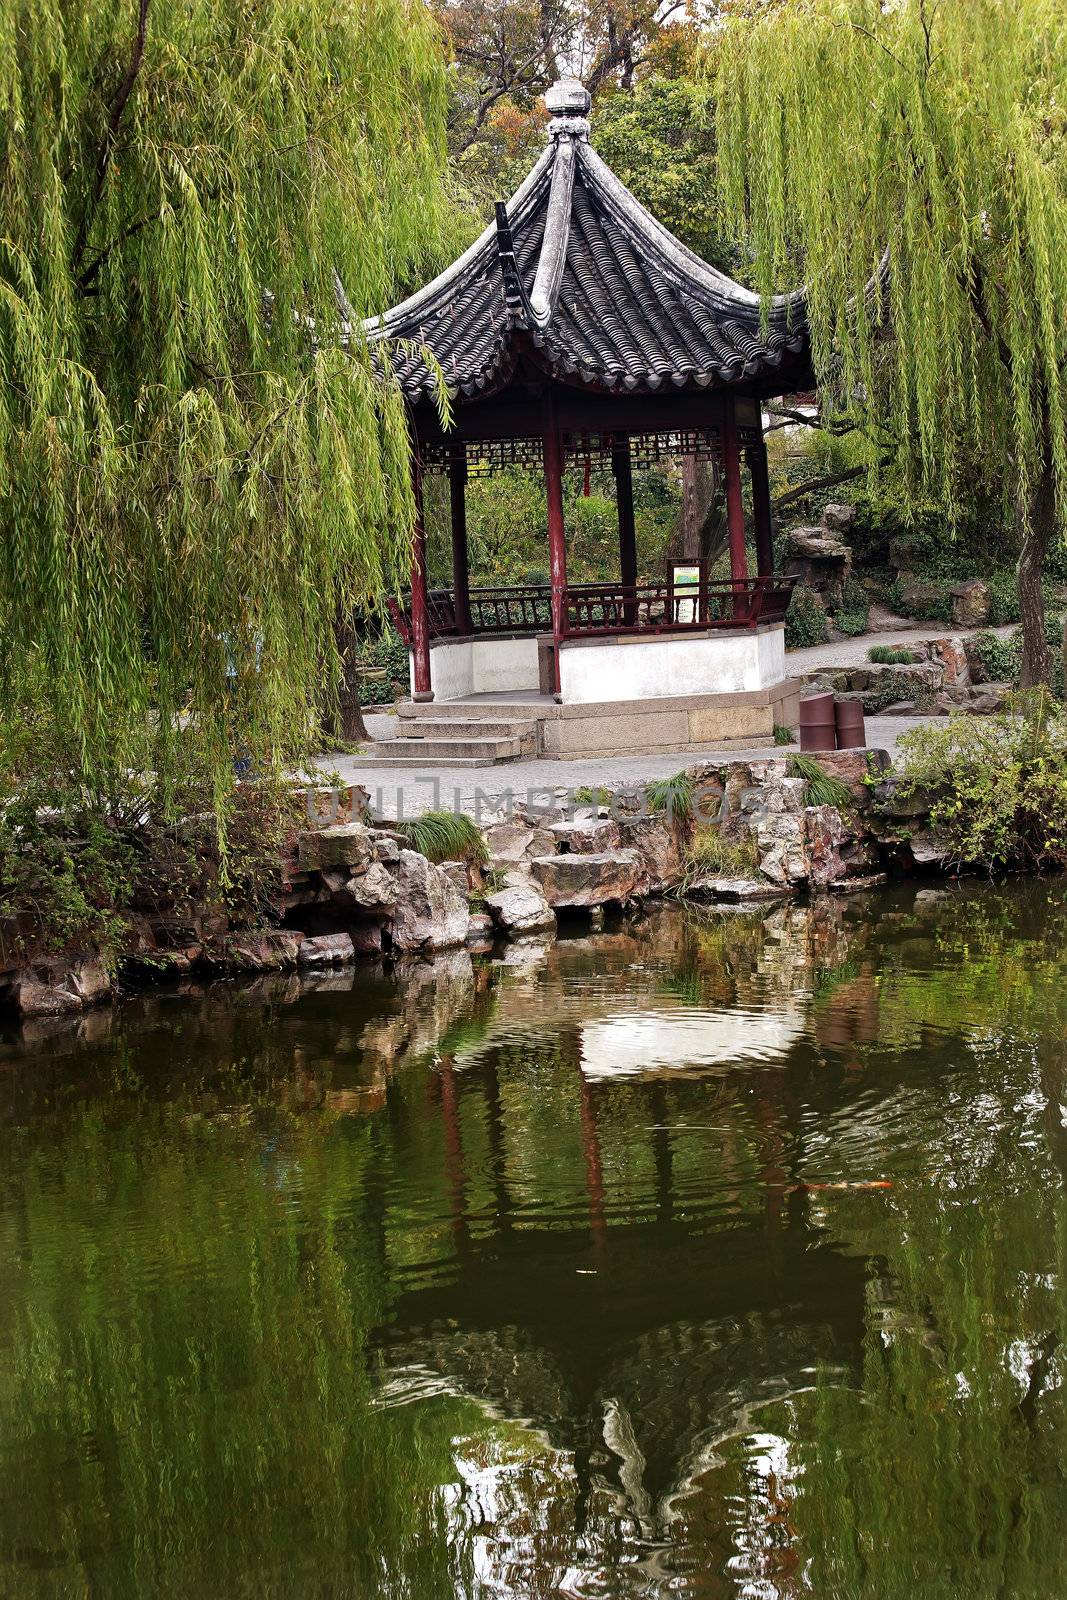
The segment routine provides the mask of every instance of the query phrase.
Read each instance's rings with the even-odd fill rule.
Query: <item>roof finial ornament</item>
[[[574,77],[559,79],[546,91],[545,98],[546,107],[551,116],[548,129],[549,140],[557,139],[562,133],[588,140],[590,129],[588,114],[591,103],[591,96],[583,84]]]

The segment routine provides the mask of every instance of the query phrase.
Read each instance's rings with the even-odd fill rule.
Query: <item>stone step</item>
[[[434,719],[420,717],[397,720],[396,737],[411,741],[440,740],[445,737],[450,742],[455,740],[510,739],[518,742],[521,754],[534,755],[537,750],[537,722],[533,720],[514,721],[498,718],[490,720]]]
[[[559,707],[551,700],[545,698],[538,700],[447,701],[443,700],[422,703],[400,702],[397,707],[398,721],[404,723],[411,721],[505,723],[511,724],[524,721],[538,721],[558,717]]]
[[[398,738],[375,741],[368,751],[375,765],[415,767],[469,767],[486,766],[501,762],[518,760],[531,752],[523,750],[519,739],[494,737],[457,739],[437,737],[414,739]]]

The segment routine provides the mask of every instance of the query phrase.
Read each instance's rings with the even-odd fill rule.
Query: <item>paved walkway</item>
[[[509,794],[543,804],[550,793],[602,787],[615,791],[673,775],[682,768],[706,760],[752,759],[786,755],[798,748],[766,746],[735,750],[714,745],[682,753],[620,757],[587,757],[576,760],[522,760],[476,769],[390,768],[359,756],[338,754],[321,757],[317,764],[325,771],[339,773],[342,785],[359,784],[369,790],[374,811],[389,817],[417,815],[428,809],[446,808],[474,816],[489,809],[488,797]],[[821,668],[865,664],[871,645],[905,645],[928,639],[990,630],[1005,636],[1014,629],[969,630],[925,623],[789,652],[786,665],[793,675]],[[928,717],[867,717],[866,726],[869,747],[883,749],[895,758],[899,738],[909,729],[939,719]],[[395,736],[396,716],[367,712],[365,719],[372,740]]]
[[[456,810],[477,818],[494,808],[490,796],[512,795],[516,799],[543,805],[554,792],[604,787],[613,792],[672,775],[684,767],[706,761],[752,759],[796,753],[798,747],[765,746],[742,750],[726,750],[721,744],[682,753],[625,757],[588,757],[576,760],[522,760],[477,769],[387,768],[353,755],[324,756],[317,762],[322,770],[339,773],[342,785],[359,784],[369,790],[373,811],[385,817],[412,816],[431,809]],[[899,737],[910,728],[938,719],[918,717],[867,718],[868,745],[895,754]],[[368,715],[368,731],[380,738],[392,729],[394,718]]]

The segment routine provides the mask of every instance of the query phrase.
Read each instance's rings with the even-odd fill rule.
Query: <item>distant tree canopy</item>
[[[796,278],[798,260],[806,276],[817,366],[847,403],[860,394],[868,410],[892,420],[897,459],[916,488],[951,498],[964,454],[976,451],[993,466],[1016,508],[1020,536],[1019,585],[1025,638],[1024,683],[1048,681],[1049,669],[1040,580],[1050,544],[1067,523],[1067,15],[1063,0],[871,0],[777,0],[739,9],[715,40],[709,69],[714,76],[726,226],[752,243],[757,280],[766,292]],[[866,291],[887,248],[890,265],[874,294]]]
[[[364,348],[342,348],[342,313],[381,310],[450,247],[444,195],[445,66],[436,25],[426,10],[399,0],[270,0],[251,9],[234,0],[192,5],[179,0],[14,0],[0,12],[0,652],[10,706],[31,682],[69,738],[71,769],[94,781],[144,755],[144,728],[156,729],[148,761],[162,775],[187,707],[218,776],[226,770],[236,715],[242,742],[265,753],[307,740],[308,710],[338,671],[332,628],[339,609],[374,602],[404,551],[412,522],[405,423],[400,394],[375,380]]]

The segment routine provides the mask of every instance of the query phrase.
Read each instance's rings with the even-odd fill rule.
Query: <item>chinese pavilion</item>
[[[410,407],[417,511],[410,593],[391,608],[410,650],[412,702],[401,706],[401,734],[426,740],[492,718],[499,736],[537,723],[521,752],[559,755],[677,749],[723,740],[747,741],[797,720],[798,686],[786,677],[783,620],[790,587],[773,573],[772,524],[760,400],[813,382],[803,291],[775,297],[763,315],[759,296],[702,261],[653,219],[597,155],[589,142],[589,95],[580,83],[566,79],[548,91],[548,148],[476,243],[431,283],[365,329],[391,363]],[[717,463],[725,490],[731,576],[712,582],[701,564],[650,583],[638,581],[632,469],[688,454]],[[551,584],[476,588],[469,581],[465,504],[467,478],[519,464],[544,473]],[[610,463],[617,488],[620,579],[608,584],[568,583],[562,475],[595,459]],[[449,475],[454,581],[450,590],[428,590],[422,507],[423,476],[435,472]],[[471,761],[521,753],[505,738],[477,740]],[[742,467],[750,473],[755,574],[748,567]],[[451,423],[443,428],[437,404],[442,380],[451,398]]]

